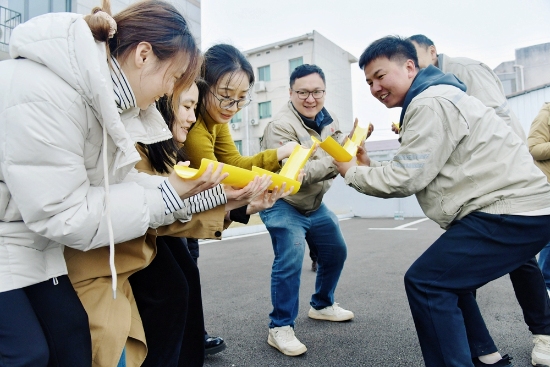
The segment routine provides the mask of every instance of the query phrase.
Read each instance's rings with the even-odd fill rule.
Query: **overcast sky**
[[[399,0],[383,1],[361,0],[350,1],[306,0],[202,0],[201,5],[201,30],[203,50],[216,43],[222,42],[229,43],[242,50],[246,50],[301,35],[315,30],[358,58],[362,52],[372,41],[389,34],[408,36],[419,33],[427,36],[433,40],[439,52],[452,56],[463,56],[480,60],[494,68],[503,61],[514,60],[514,49],[543,43],[550,42],[550,0],[429,0],[409,1]],[[351,64],[354,115],[362,121],[372,122],[375,127],[374,139],[395,138],[390,129],[390,122],[398,120],[399,110],[388,110],[371,96],[363,74],[356,64]],[[330,91],[327,91],[326,105],[330,107]]]

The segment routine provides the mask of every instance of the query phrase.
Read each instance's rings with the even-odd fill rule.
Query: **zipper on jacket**
[[[52,280],[54,285],[58,285],[59,283],[57,277],[53,277]]]

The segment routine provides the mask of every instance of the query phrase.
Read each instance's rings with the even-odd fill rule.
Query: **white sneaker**
[[[299,341],[295,336],[293,327],[288,326],[281,327],[270,328],[267,343],[277,349],[284,354],[290,356],[297,356],[302,354],[306,352],[307,350],[306,346]]]
[[[546,335],[533,335],[533,342],[535,345],[532,351],[531,356],[531,362],[533,366],[544,367],[550,367],[550,336]]]
[[[340,307],[338,303],[334,303],[333,305],[320,310],[317,310],[311,307],[308,313],[308,316],[313,319],[333,321],[345,321],[353,319],[354,315],[352,311],[346,310]]]

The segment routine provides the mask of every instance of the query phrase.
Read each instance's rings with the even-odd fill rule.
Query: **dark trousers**
[[[550,306],[543,276],[535,258],[532,258],[515,270],[509,273],[515,294],[523,313],[525,322],[528,326],[530,331],[534,334],[550,335]],[[472,357],[477,357],[495,352],[498,350],[494,344],[484,323],[477,324],[479,318],[475,317],[471,317],[466,321],[466,329],[468,336]],[[463,313],[471,313],[475,314],[479,311],[477,305],[469,307],[468,301],[463,301],[463,297],[459,297],[459,306]],[[476,296],[475,290],[472,296]]]
[[[143,324],[148,348],[148,353],[142,367],[167,367],[200,366],[204,365],[204,325],[200,281],[198,269],[185,244],[185,239],[165,236],[157,238],[157,255],[148,267],[132,275],[129,279]]]
[[[525,322],[528,326],[530,331],[534,334],[550,335],[550,300],[546,288],[545,280],[537,262],[536,258],[532,257],[529,261],[510,273],[510,277],[515,293],[518,302],[522,309]]]
[[[194,238],[187,238],[186,241],[187,247],[191,256],[196,264],[198,264],[199,252],[199,240]]]
[[[471,344],[468,337],[471,333],[466,325],[481,325],[486,329],[472,292],[492,280],[496,279],[517,269],[536,255],[550,240],[550,216],[541,216],[535,217],[507,215],[493,215],[479,212],[475,212],[456,222],[415,261],[405,275],[405,287],[426,367],[454,366],[458,367],[473,366]]]
[[[57,285],[52,279],[28,287],[0,293],[0,367],[7,367],[24,366],[35,367],[45,366],[52,367],[90,367],[92,363],[91,338],[87,315],[67,276],[56,277]]]

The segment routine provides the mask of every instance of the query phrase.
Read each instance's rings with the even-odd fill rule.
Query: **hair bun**
[[[84,18],[88,24],[92,33],[94,37],[97,41],[107,42],[111,38],[114,36],[117,30],[117,25],[114,19],[107,12],[102,10],[102,8],[97,7],[92,10],[92,14],[86,15]]]

